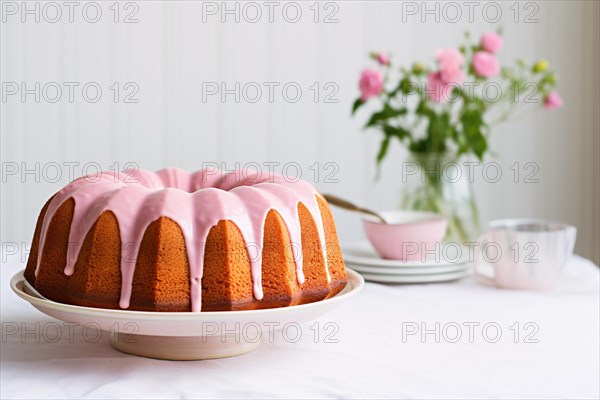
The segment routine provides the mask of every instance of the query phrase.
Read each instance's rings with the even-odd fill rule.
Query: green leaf
[[[448,137],[449,137],[456,142],[458,142],[458,133],[455,127],[455,126],[450,125],[448,129],[449,129],[448,133]]]
[[[426,152],[442,152],[446,150],[446,138],[453,136],[452,135],[452,127],[449,113],[445,112],[438,114],[429,106],[425,100],[422,100],[418,105],[415,111],[417,115],[428,120],[427,135],[426,137],[412,144],[410,149],[413,151]]]
[[[409,132],[403,128],[386,125],[383,128],[383,130],[386,135],[386,136],[395,137],[401,141],[406,138],[410,136]]]
[[[436,117],[435,111],[427,105],[427,104],[426,100],[421,100],[418,105],[415,111],[417,115],[428,118],[430,120]]]
[[[409,79],[409,77],[405,77],[400,80],[398,84],[390,93],[390,97],[394,97],[399,93],[406,95],[411,95],[418,94],[419,90],[418,82],[414,82]],[[414,72],[418,74],[423,72]],[[408,71],[407,74],[408,76]]]
[[[445,112],[439,115],[434,114],[434,117],[430,118],[430,122],[428,128],[428,151],[441,152],[445,150],[446,146],[446,137],[451,136],[451,130],[450,117],[449,113]]]
[[[358,98],[353,104],[352,108],[352,112],[351,115],[354,115],[358,108],[364,104],[365,102],[360,98]]]
[[[378,124],[378,123],[386,120],[392,118],[405,114],[406,114],[407,110],[405,108],[397,109],[392,108],[388,103],[384,104],[384,109],[380,111],[373,114],[367,123],[365,127],[370,127]]]
[[[405,94],[414,94],[416,91],[416,84],[412,82],[409,78],[405,78],[401,80],[399,87],[402,93]]]
[[[379,151],[377,155],[377,165],[379,165],[386,155],[387,154],[390,142],[391,136],[387,135],[386,135],[384,139],[381,143],[381,145]]]
[[[483,120],[481,112],[477,110],[466,110],[462,116],[461,119],[464,137],[467,145],[476,156],[481,160],[487,148],[487,141],[482,131],[485,124]]]

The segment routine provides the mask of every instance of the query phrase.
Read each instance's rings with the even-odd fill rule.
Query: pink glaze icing
[[[40,249],[44,245],[49,224],[58,208],[68,199],[73,198],[75,203],[74,213],[69,236],[69,249],[64,273],[72,276],[85,237],[95,222],[104,211],[111,211],[118,221],[121,243],[121,267],[122,283],[120,307],[125,309],[129,307],[133,279],[138,252],[144,232],[151,223],[162,216],[168,217],[178,224],[183,233],[190,270],[192,312],[201,310],[201,281],[203,274],[204,248],[210,229],[222,220],[229,220],[236,224],[244,239],[251,263],[254,297],[259,300],[263,298],[261,264],[264,224],[269,210],[275,210],[281,216],[289,233],[295,262],[297,279],[301,285],[304,281],[302,267],[301,236],[298,212],[298,203],[303,203],[308,209],[316,223],[326,267],[327,261],[325,238],[321,214],[316,196],[321,196],[311,185],[304,181],[275,174],[250,170],[238,170],[225,173],[214,169],[205,169],[192,173],[174,168],[167,168],[154,173],[142,170],[130,170],[122,172],[109,171],[80,178],[72,182],[57,193],[50,203],[42,225],[40,240]],[[40,250],[35,273],[37,277],[41,259]],[[327,267],[327,279],[331,279]]]

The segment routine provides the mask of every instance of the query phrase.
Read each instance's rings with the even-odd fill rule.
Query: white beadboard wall
[[[476,35],[503,26],[506,45],[499,56],[504,63],[520,57],[530,60],[547,57],[560,77],[560,91],[567,105],[554,113],[539,112],[500,127],[493,132],[492,147],[507,179],[491,184],[477,177],[475,186],[483,221],[498,218],[524,216],[550,218],[575,224],[579,229],[577,252],[600,262],[599,130],[599,3],[594,1],[538,1],[537,23],[515,23],[509,2],[500,2],[504,15],[498,23],[487,23],[478,12],[472,24],[465,15],[459,23],[426,21],[415,15],[402,22],[403,3],[399,1],[342,1],[318,3],[322,18],[337,6],[337,23],[314,23],[311,2],[298,2],[304,14],[298,23],[286,22],[279,11],[286,3],[280,2],[272,23],[267,21],[264,2],[257,2],[264,13],[260,23],[220,21],[218,16],[208,16],[204,23],[201,14],[207,3],[188,1],[139,1],[118,3],[122,17],[136,6],[138,23],[114,23],[111,2],[98,2],[104,14],[98,23],[87,23],[76,9],[74,22],[33,22],[31,15],[24,24],[18,16],[6,15],[1,25],[1,82],[42,82],[99,82],[104,92],[98,103],[87,103],[76,93],[75,101],[34,102],[31,95],[24,104],[13,96],[1,103],[1,153],[2,161],[1,225],[2,242],[29,243],[39,211],[46,199],[67,182],[68,163],[80,163],[74,169],[77,176],[83,172],[81,166],[95,161],[104,169],[131,162],[149,170],[172,166],[195,170],[205,162],[225,163],[226,168],[235,168],[235,163],[296,162],[302,166],[302,177],[313,182],[315,162],[320,172],[316,186],[380,210],[396,207],[400,188],[400,166],[407,152],[395,143],[382,169],[382,179],[375,181],[374,159],[380,140],[378,132],[361,132],[367,111],[350,118],[350,105],[358,93],[357,81],[360,70],[370,64],[366,54],[374,49],[391,52],[396,63],[407,65],[416,60],[432,61],[435,49],[457,45],[467,29]],[[236,82],[297,82],[304,92],[298,103],[285,102],[278,90],[272,104],[264,97],[257,103],[235,102],[230,94],[224,104],[215,96],[202,100],[202,82],[224,82],[230,87]],[[509,177],[509,165],[530,161],[539,164],[538,184],[514,183]],[[339,233],[344,241],[364,237],[357,217],[335,210]],[[109,87],[113,82],[138,84],[137,104],[113,103]],[[62,166],[62,180],[47,182],[23,171],[55,162]],[[337,103],[323,103],[325,83],[338,84]],[[336,183],[322,182],[329,162],[337,164]],[[321,87],[321,100],[315,103],[309,88],[316,81]],[[16,163],[20,171],[14,176],[7,173]],[[226,3],[214,2],[220,8]]]

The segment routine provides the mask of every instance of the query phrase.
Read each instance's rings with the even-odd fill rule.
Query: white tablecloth
[[[98,340],[88,331],[86,340],[81,329],[56,329],[61,324],[42,314],[11,292],[9,282],[11,276],[25,266],[17,257],[3,257],[1,272],[1,313],[2,327],[0,383],[2,398],[272,398],[276,397],[423,398],[599,398],[599,269],[587,260],[575,257],[566,269],[560,289],[551,293],[541,293],[500,290],[480,285],[471,278],[443,284],[393,286],[368,283],[362,292],[320,320],[318,325],[303,325],[301,340],[292,344],[293,335],[276,334],[272,343],[264,343],[252,353],[239,357],[206,361],[178,362],[141,358],[120,353],[109,346],[107,334]],[[415,329],[429,329],[427,335],[408,334]],[[337,343],[327,343],[326,334],[332,334]],[[463,335],[457,339],[458,327]]]

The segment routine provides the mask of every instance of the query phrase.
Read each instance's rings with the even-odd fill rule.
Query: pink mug
[[[572,255],[576,237],[576,228],[566,224],[534,219],[507,219],[490,222],[489,230],[480,237],[479,242],[481,248],[476,251],[477,258],[474,269],[477,277],[485,283],[501,288],[532,290],[548,290],[553,289],[557,286],[562,269]],[[489,275],[481,272],[480,266],[481,257],[492,266],[493,274]]]

